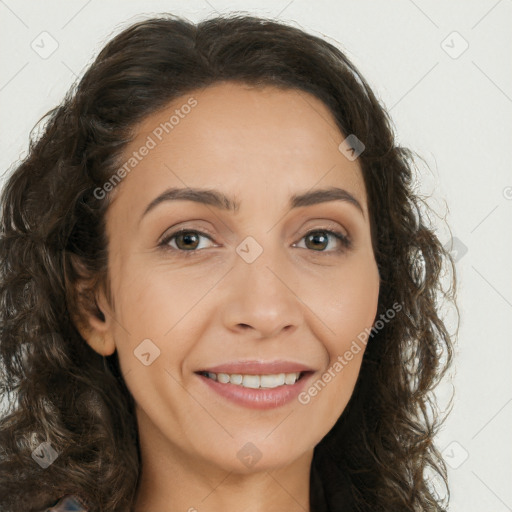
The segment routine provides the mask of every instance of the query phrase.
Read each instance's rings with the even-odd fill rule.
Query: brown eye
[[[316,250],[318,249],[323,250],[327,246],[329,241],[328,238],[329,238],[324,232],[319,231],[313,232],[305,236],[306,242],[306,247]],[[308,245],[308,242],[312,243]]]
[[[310,249],[316,252],[340,252],[351,247],[351,243],[350,239],[341,233],[323,229],[320,229],[311,231],[303,237],[307,249]],[[338,246],[331,250],[325,250],[328,246],[332,239]]]
[[[178,234],[175,238],[176,240],[176,244],[179,249],[187,250],[196,249],[199,243],[199,237],[193,232],[186,232]]]
[[[197,252],[199,243],[200,245],[201,238],[206,238],[211,241],[211,237],[201,232],[194,230],[188,230],[184,229],[173,233],[164,238],[160,244],[162,246],[168,246],[171,250],[175,250],[183,252]],[[170,243],[175,240],[175,247]],[[203,246],[199,249],[205,248]]]

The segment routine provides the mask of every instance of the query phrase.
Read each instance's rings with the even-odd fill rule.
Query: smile
[[[292,385],[296,383],[304,372],[298,372],[260,375],[248,374],[234,374],[207,372],[201,372],[201,374],[208,378],[224,384],[233,384],[247,388],[256,389],[261,388],[270,389],[285,385]]]
[[[206,386],[207,393],[213,392],[215,396],[219,396],[235,405],[255,409],[265,410],[278,408],[294,402],[299,394],[312,378],[315,372],[311,371],[304,371],[285,373],[252,374],[200,371],[195,373]]]

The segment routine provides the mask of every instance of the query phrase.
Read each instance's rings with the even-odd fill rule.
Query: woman
[[[421,202],[412,190],[413,153],[396,145],[389,118],[360,74],[340,51],[321,39],[280,23],[247,16],[218,17],[195,25],[176,17],[164,15],[130,26],[106,45],[75,89],[50,113],[46,129],[5,185],[2,198],[1,263],[3,392],[19,396],[1,420],[0,507],[6,511],[37,510],[221,510],[402,511],[442,511],[445,505],[432,484],[429,472],[446,484],[446,467],[432,440],[440,423],[431,393],[452,362],[452,342],[439,312],[439,294],[454,300],[455,279],[452,259],[426,222]],[[442,269],[447,264],[453,273],[449,291],[442,289]]]

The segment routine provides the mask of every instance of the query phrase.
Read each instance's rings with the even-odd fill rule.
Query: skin
[[[109,243],[109,267],[115,310],[99,289],[97,301],[106,321],[91,316],[82,334],[95,351],[107,356],[117,350],[124,378],[135,399],[142,458],[141,482],[137,495],[135,511],[300,511],[309,510],[309,480],[313,449],[335,424],[353,393],[365,346],[306,406],[296,401],[264,412],[235,405],[211,391],[194,372],[200,369],[239,359],[286,360],[303,363],[315,369],[314,382],[334,364],[363,330],[372,326],[378,309],[379,275],[372,248],[365,187],[359,162],[347,159],[337,148],[344,138],[326,105],[306,92],[221,83],[185,96],[139,124],[135,140],[126,148],[126,158],[146,142],[148,136],[192,96],[199,103],[138,164],[115,189],[115,198],[106,215]],[[140,220],[147,204],[169,187],[206,187],[220,190],[241,203],[236,213],[189,201],[163,202]],[[292,194],[332,186],[344,188],[360,202],[363,211],[343,200],[290,209],[287,202]],[[157,247],[162,237],[181,228],[200,230],[213,238],[168,241],[174,252]],[[316,229],[334,229],[350,237],[354,246],[345,250],[332,235],[316,245],[307,234]],[[254,238],[264,251],[249,265],[235,250],[248,235]],[[149,337],[161,352],[147,367],[133,354],[138,345]],[[256,447],[262,459],[249,467],[236,455],[248,441]],[[186,247],[197,247],[195,255],[185,258]]]

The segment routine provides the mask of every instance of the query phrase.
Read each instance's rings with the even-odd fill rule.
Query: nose
[[[294,290],[297,286],[297,280],[294,276],[293,268],[282,256],[279,258],[267,248],[254,262],[248,263],[241,258],[238,258],[233,269],[227,276],[229,289],[223,305],[223,321],[226,328],[233,332],[244,333],[250,331],[259,338],[275,338],[283,331],[290,333],[297,329],[303,320],[302,309],[303,303]]]

